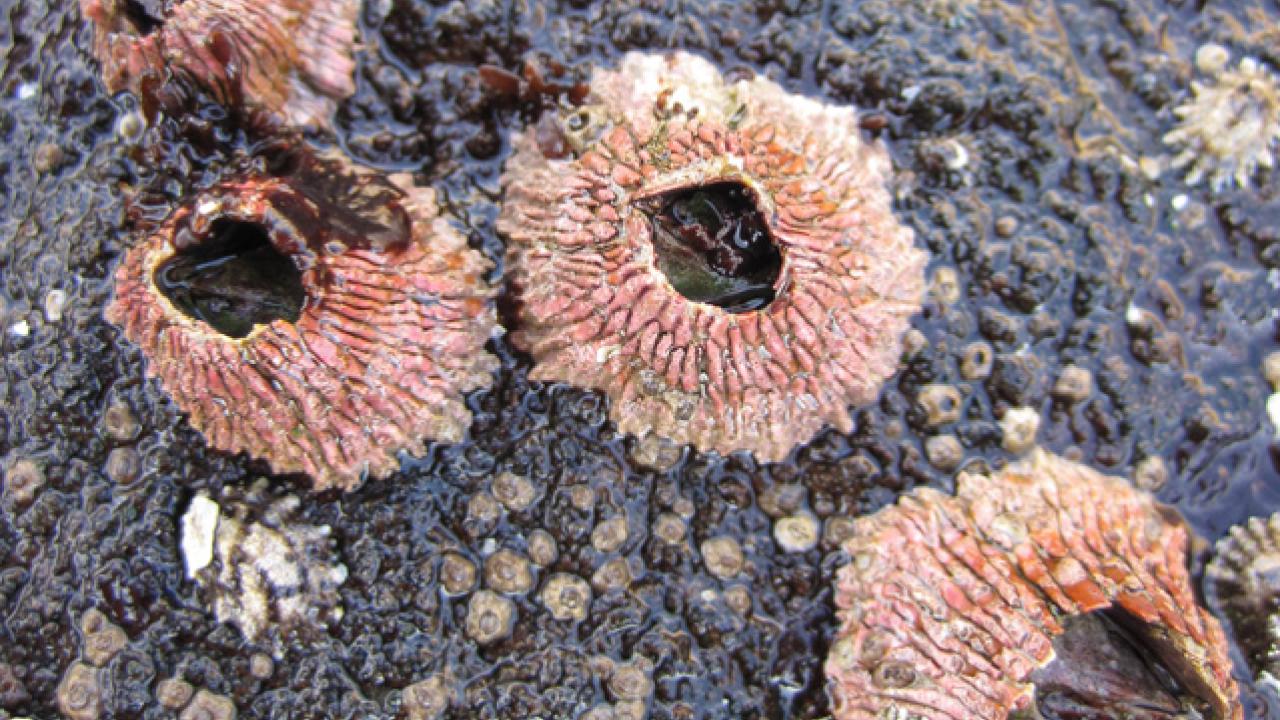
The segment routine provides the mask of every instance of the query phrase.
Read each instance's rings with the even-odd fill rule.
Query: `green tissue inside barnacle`
[[[206,323],[222,334],[234,338],[246,337],[256,324],[267,324],[280,319],[296,323],[306,299],[301,273],[292,261],[273,247],[264,228],[258,224],[221,219],[214,222],[208,239],[182,251],[160,265],[155,272],[155,284],[175,307],[188,316]]]
[[[635,205],[650,218],[657,265],[678,292],[690,300],[719,306],[731,312],[746,312],[765,308],[775,297],[775,286],[781,267],[781,256],[762,214],[754,191],[740,182],[729,181],[671,191],[639,200]]]

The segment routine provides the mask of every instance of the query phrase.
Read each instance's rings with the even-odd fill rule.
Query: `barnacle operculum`
[[[1253,58],[1243,58],[1237,68],[1221,71],[1207,83],[1192,82],[1193,98],[1174,109],[1180,124],[1164,136],[1164,142],[1180,149],[1172,164],[1177,167],[1189,167],[1185,182],[1193,185],[1206,177],[1215,191],[1229,187],[1233,183],[1246,188],[1256,168],[1273,168],[1275,151],[1280,142],[1280,86],[1273,75]]]
[[[359,0],[81,0],[82,13],[95,24],[94,52],[102,66],[104,82],[111,92],[129,90],[159,104],[168,112],[183,112],[194,88],[199,88],[221,103],[233,107],[246,106],[295,126],[325,126],[336,102],[354,93],[354,46]]]
[[[1205,592],[1207,601],[1216,614],[1223,619],[1244,652],[1249,665],[1259,680],[1280,689],[1280,637],[1280,513],[1267,518],[1253,518],[1235,527],[1217,544],[1214,556],[1205,571]]]
[[[422,452],[422,438],[459,440],[471,420],[461,394],[488,384],[496,361],[482,350],[495,325],[491,291],[482,278],[489,266],[437,213],[432,192],[400,179],[361,173],[342,162],[310,158],[285,177],[251,175],[221,184],[180,207],[153,233],[129,252],[116,272],[115,297],[106,313],[149,358],[148,372],[158,378],[214,448],[265,458],[276,472],[310,474],[317,488],[356,486],[365,472],[380,477],[396,470],[398,451]]]
[[[1125,716],[1116,708],[1154,713],[1162,708],[1225,720],[1243,717],[1221,626],[1196,602],[1187,567],[1188,532],[1175,513],[1119,478],[1108,477],[1037,449],[1024,461],[992,474],[962,473],[954,498],[928,488],[915,492],[877,515],[861,519],[846,547],[852,561],[838,572],[835,601],[841,623],[826,665],[837,720],[914,716],[931,720],[999,720],[1013,712],[1042,710],[1052,717],[1055,703],[1096,703],[1095,708]]]
[[[611,399],[611,415],[621,432],[662,437],[725,453],[749,449],[765,460],[778,460],[826,423],[850,431],[849,406],[870,402],[898,365],[900,338],[922,298],[924,253],[913,247],[913,234],[893,217],[885,184],[892,169],[884,147],[862,141],[853,111],[794,96],[764,78],[728,84],[709,62],[684,53],[647,55],[632,53],[617,71],[596,71],[587,106],[562,118],[548,116],[520,136],[502,179],[507,195],[498,229],[510,238],[509,257],[521,303],[521,326],[513,339],[537,360],[530,377],[602,389]]]

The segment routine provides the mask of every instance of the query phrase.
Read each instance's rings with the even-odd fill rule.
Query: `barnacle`
[[[294,126],[326,126],[337,101],[352,95],[356,22],[360,2],[352,0],[81,0],[82,13],[94,22],[94,53],[102,65],[104,83],[111,92],[127,90],[158,102],[167,112],[182,112],[192,90],[199,88],[228,107],[248,106]]]
[[[764,78],[728,82],[705,60],[683,53],[650,55],[631,53],[616,71],[596,71],[588,106],[562,117],[545,119],[519,136],[502,180],[507,196],[498,227],[510,240],[509,258],[522,309],[515,342],[534,356],[531,377],[601,389],[611,398],[611,416],[621,432],[667,438],[723,453],[749,449],[765,460],[778,460],[828,422],[846,433],[852,426],[848,408],[874,400],[882,382],[898,368],[901,335],[922,300],[924,253],[913,246],[913,233],[894,218],[885,184],[892,169],[884,147],[861,140],[854,110],[795,96]]]
[[[860,520],[845,547],[852,560],[838,572],[835,600],[841,623],[826,664],[836,719],[908,717],[936,720],[997,720],[1031,704],[1037,691],[1061,692],[1062,683],[1121,665],[1094,640],[1106,637],[1106,624],[1122,626],[1180,682],[1181,697],[1151,681],[1156,699],[1145,704],[1179,711],[1184,701],[1199,707],[1200,716],[1239,720],[1242,713],[1221,626],[1196,601],[1187,568],[1187,530],[1175,514],[1129,484],[1037,449],[1021,462],[991,474],[961,473],[954,498],[932,489],[919,489],[892,507]],[[1051,664],[1055,657],[1078,658],[1084,645],[1085,668],[1063,670]],[[1128,694],[1139,680],[1125,676],[1117,685]],[[1096,682],[1087,687],[1091,693],[1107,686]]]
[[[159,228],[129,252],[116,272],[115,297],[105,313],[149,357],[148,373],[158,378],[214,448],[265,458],[277,473],[308,473],[317,489],[355,487],[364,475],[384,476],[398,468],[398,451],[421,452],[423,437],[458,441],[471,421],[461,394],[489,384],[497,361],[482,350],[495,325],[491,291],[482,278],[490,265],[437,213],[432,190],[413,187],[407,178],[360,173],[341,161],[305,159],[287,176],[248,175],[212,188],[175,210]]]
[[[1232,634],[1240,644],[1250,667],[1260,679],[1280,689],[1280,626],[1280,513],[1267,518],[1253,518],[1231,529],[1227,535],[1217,543],[1215,554],[1205,571],[1205,595],[1210,608],[1223,619]]]
[[[1253,58],[1243,58],[1236,69],[1223,70],[1208,83],[1192,82],[1193,98],[1173,110],[1180,120],[1177,127],[1164,136],[1164,143],[1179,147],[1180,151],[1173,161],[1174,167],[1189,167],[1185,182],[1192,185],[1207,177],[1215,192],[1229,187],[1233,182],[1246,188],[1257,167],[1273,168],[1275,148],[1280,141],[1280,88],[1274,76]]]

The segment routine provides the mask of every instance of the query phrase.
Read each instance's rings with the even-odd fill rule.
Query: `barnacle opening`
[[[212,223],[208,239],[180,250],[156,268],[154,278],[156,286],[174,306],[189,317],[204,322],[225,336],[238,339],[247,336],[256,325],[270,323],[276,320],[297,321],[306,299],[301,273],[293,261],[274,247],[264,227],[260,224],[221,218]]]
[[[1197,717],[1223,719],[1212,701],[1213,693],[1201,683],[1195,658],[1182,651],[1166,632],[1146,624],[1117,607],[1064,618],[1065,632],[1054,639],[1055,660],[1030,675],[1036,689],[1034,718],[1041,720],[1101,720],[1114,717],[1151,718],[1186,718],[1189,710],[1194,709]]]
[[[638,199],[635,204],[650,220],[657,267],[679,293],[689,300],[714,305],[735,313],[762,310],[775,298],[782,258],[754,190],[739,181],[722,181],[700,186],[680,188]]]
[[[170,5],[178,4],[172,0],[117,0],[123,17],[138,36],[148,36],[163,25]]]

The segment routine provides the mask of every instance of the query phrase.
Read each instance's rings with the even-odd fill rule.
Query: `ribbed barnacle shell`
[[[250,109],[297,127],[326,127],[337,101],[352,95],[356,22],[360,4],[357,0],[184,0],[164,3],[163,17],[148,16],[147,4],[129,0],[81,0],[82,13],[94,23],[94,53],[102,66],[104,83],[111,92],[126,90],[160,103],[168,112],[181,112],[191,90],[198,88],[229,107]]]
[[[559,121],[548,119],[518,135],[502,180],[507,195],[497,227],[509,240],[509,264],[520,304],[520,326],[513,339],[537,361],[530,377],[602,390],[611,400],[610,413],[620,432],[662,437],[723,453],[749,449],[763,460],[778,460],[828,423],[847,433],[852,428],[849,407],[869,403],[899,366],[900,339],[922,299],[924,253],[913,246],[913,233],[894,217],[887,188],[892,166],[883,145],[863,140],[854,110],[787,93],[768,79],[728,81],[707,61],[685,53],[651,54],[628,53],[617,70],[595,71],[587,106]],[[762,308],[739,312],[685,297],[659,268],[654,228],[642,206],[669,193],[710,188],[731,183],[750,196],[782,258],[771,301]]]
[[[1032,672],[1054,659],[1054,637],[1063,632],[1063,618],[1109,608],[1130,618],[1170,671],[1221,720],[1242,718],[1224,635],[1217,621],[1197,604],[1187,568],[1188,531],[1176,515],[1124,481],[1036,449],[1027,459],[993,474],[961,473],[955,497],[921,488],[875,515],[860,519],[846,547],[852,561],[838,572],[835,601],[841,623],[826,663],[836,720],[908,717],[935,720],[999,720],[1033,702]]]
[[[1275,149],[1280,143],[1280,88],[1274,76],[1253,58],[1243,58],[1237,68],[1221,71],[1206,83],[1192,82],[1192,98],[1173,110],[1180,120],[1178,126],[1164,136],[1164,142],[1179,148],[1179,153],[1173,160],[1174,167],[1187,167],[1186,183],[1193,184],[1207,178],[1215,192],[1228,187],[1233,183],[1246,188],[1256,169],[1273,167]]]
[[[1221,618],[1244,652],[1250,667],[1260,681],[1265,681],[1280,689],[1280,644],[1280,513],[1267,518],[1256,517],[1232,528],[1216,545],[1214,557],[1206,568],[1204,588],[1207,602],[1216,615]]]
[[[422,453],[424,438],[458,441],[472,421],[462,394],[489,385],[498,362],[483,347],[495,331],[494,292],[483,278],[491,265],[438,213],[432,189],[414,187],[407,175],[387,180],[339,161],[302,162],[303,169],[286,177],[248,175],[217,185],[186,202],[127,254],[115,273],[115,295],[105,314],[148,356],[147,373],[156,377],[215,449],[263,457],[276,473],[306,473],[316,489],[356,487],[366,474],[381,478],[399,468],[398,452]],[[296,321],[281,319],[254,325],[244,337],[231,337],[176,307],[157,285],[157,270],[181,252],[213,240],[221,224],[234,222],[260,228],[276,251],[298,268],[305,299]]]

